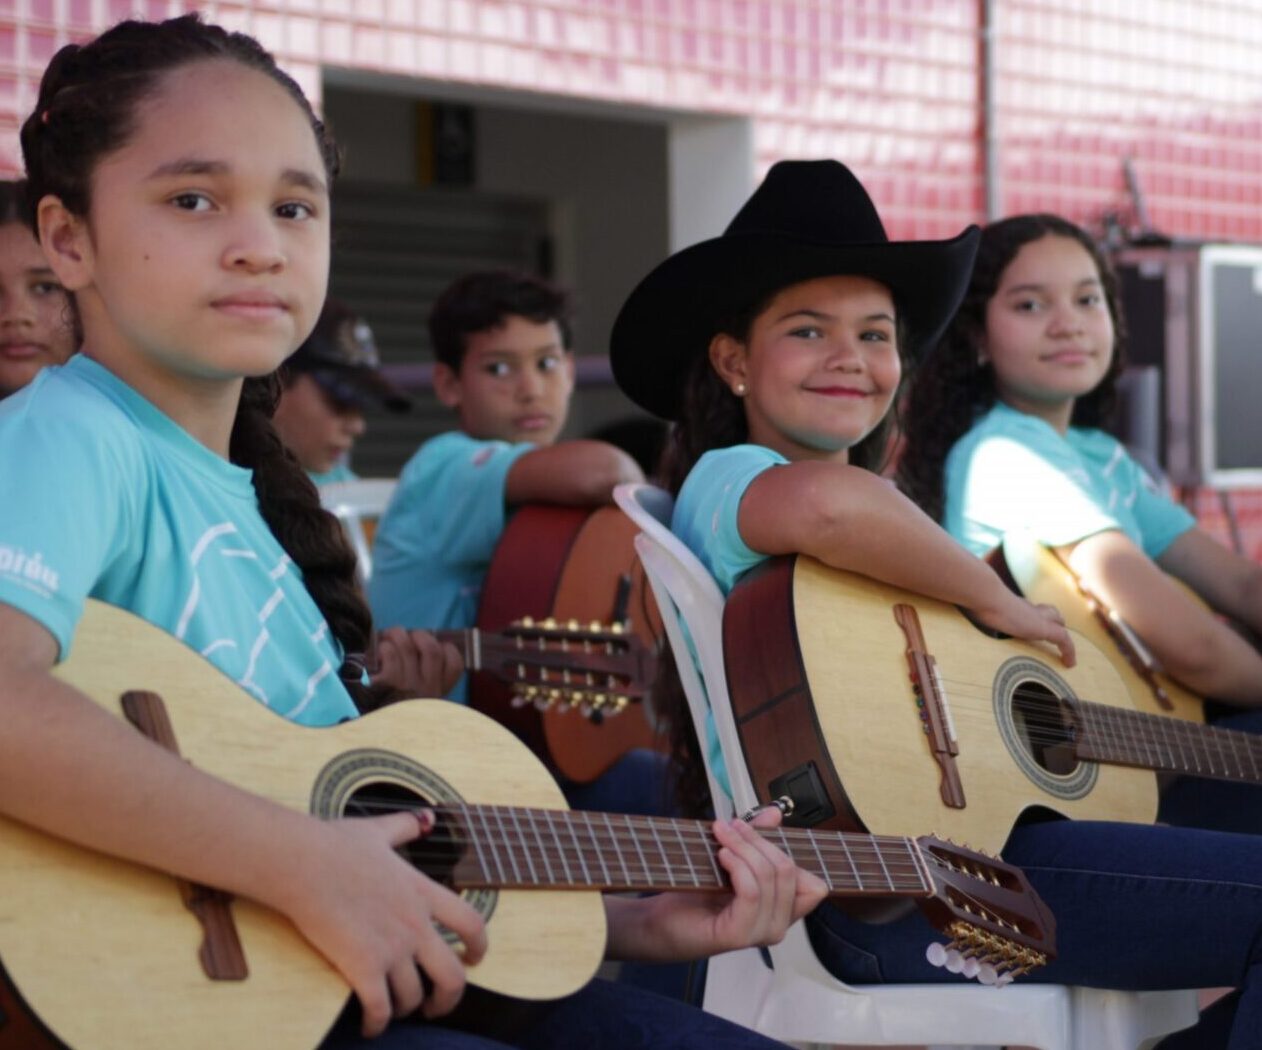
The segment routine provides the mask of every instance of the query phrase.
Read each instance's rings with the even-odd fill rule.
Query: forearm
[[[709,954],[704,945],[681,943],[676,935],[680,924],[663,921],[668,912],[661,905],[669,902],[667,893],[655,896],[633,898],[607,895],[604,899],[608,929],[606,957],[612,960],[652,962],[688,961],[705,957]]]
[[[287,889],[283,870],[288,854],[319,829],[310,818],[230,786],[144,739],[134,728],[102,710],[76,690],[42,672],[21,672],[6,677],[0,697],[0,808],[9,816],[76,843],[279,906]]]
[[[598,505],[612,501],[612,489],[620,483],[644,481],[643,475],[635,461],[625,452],[604,442],[592,440],[575,440],[532,451],[519,458],[509,471],[505,487],[505,499],[510,506],[528,503],[551,503],[567,505]]]
[[[846,468],[845,478],[829,484],[825,474],[814,480],[813,490],[805,493],[798,537],[791,537],[787,549],[805,552],[832,566],[853,571],[914,592],[979,611],[996,608],[1012,598],[1000,579],[984,562],[969,553],[899,491],[875,475],[858,468]]]

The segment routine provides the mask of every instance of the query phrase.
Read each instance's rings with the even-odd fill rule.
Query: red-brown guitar
[[[508,727],[560,775],[577,782],[591,782],[633,747],[663,748],[663,740],[654,723],[647,695],[655,676],[656,656],[664,632],[633,545],[636,526],[616,507],[587,508],[529,505],[515,512],[499,543],[484,582],[477,625],[482,632],[505,632],[528,616],[537,630],[542,620],[551,622],[553,630],[581,630],[592,624],[622,625],[624,641],[590,640],[592,659],[617,659],[619,672],[598,681],[582,679],[584,694],[576,695],[574,683],[552,680],[540,689],[528,690],[503,685],[505,676],[482,672],[471,674],[470,704]]]

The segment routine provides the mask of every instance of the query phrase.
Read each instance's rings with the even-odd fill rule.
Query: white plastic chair
[[[320,486],[319,490],[322,506],[339,519],[355,551],[363,583],[367,583],[372,573],[371,546],[363,524],[366,519],[377,520],[384,512],[397,486],[397,478],[361,478],[347,481],[335,482]]]
[[[755,948],[728,953],[710,959],[704,997],[705,1009],[777,1039],[795,1043],[882,1045],[991,1046],[1018,1045],[1050,1050],[1136,1050],[1197,1020],[1195,991],[1133,993],[1024,982],[998,989],[969,983],[849,986],[824,969],[811,948],[803,923],[798,922],[781,943],[770,948],[771,967]],[[642,530],[635,541],[673,650],[698,737],[704,741],[706,713],[712,706],[716,729],[735,799],[727,799],[707,766],[706,771],[718,816],[757,805],[728,699],[722,647],[722,594],[713,578],[690,550],[668,529],[674,500],[667,492],[648,484],[627,485],[617,487],[614,499]],[[700,676],[684,639],[685,624],[700,661]],[[701,675],[709,688],[708,702]]]

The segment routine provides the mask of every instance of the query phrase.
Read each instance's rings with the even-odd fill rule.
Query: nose
[[[1076,335],[1082,332],[1083,328],[1082,319],[1071,303],[1058,303],[1053,307],[1049,321],[1049,332],[1060,335]]]
[[[31,326],[34,322],[34,300],[30,294],[6,290],[0,293],[0,324],[7,327],[24,326]]]
[[[357,410],[352,410],[345,413],[342,417],[343,428],[348,435],[357,438],[363,435],[366,429],[366,423],[363,414]]]
[[[861,370],[863,366],[863,355],[855,339],[847,336],[833,340],[825,362],[827,368],[848,372]]]
[[[253,273],[278,272],[284,268],[287,262],[271,215],[261,216],[250,212],[241,215],[231,228],[231,236],[223,257],[224,266],[229,269]]]
[[[544,388],[544,381],[543,377],[536,368],[527,366],[521,369],[518,375],[516,387],[516,393],[518,400],[525,402],[531,401],[541,396]]]

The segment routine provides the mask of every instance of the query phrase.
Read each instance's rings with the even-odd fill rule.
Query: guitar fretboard
[[[728,885],[727,875],[716,859],[718,846],[707,823],[610,814],[494,806],[438,806],[439,836],[463,849],[452,876],[457,888],[494,887],[592,889],[619,891],[716,890]],[[938,863],[909,838],[781,828],[759,833],[790,856],[798,866],[821,877],[832,892],[852,896],[931,896],[934,886],[925,865]]]
[[[1075,751],[1080,757],[1115,764],[1129,765],[1163,772],[1182,773],[1211,778],[1262,784],[1262,736],[1102,704],[1079,702],[1073,705],[1081,718]]]

